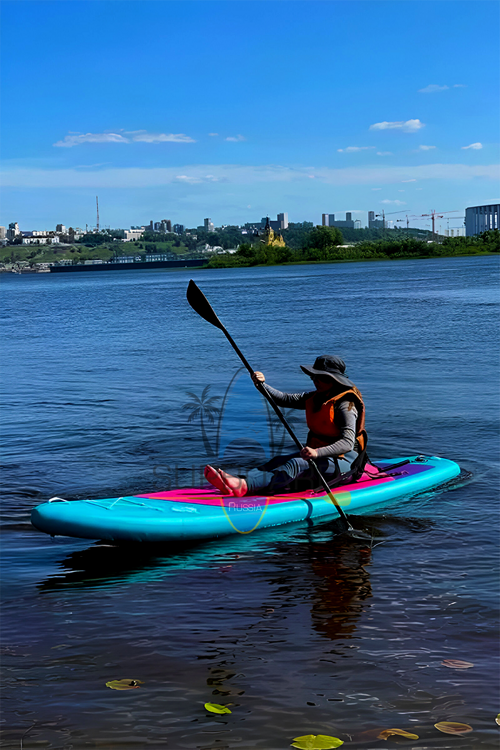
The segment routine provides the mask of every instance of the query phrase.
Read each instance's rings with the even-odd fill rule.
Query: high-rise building
[[[354,223],[354,228],[356,229],[360,229],[362,228],[360,220],[355,220]]]
[[[287,229],[288,227],[288,214],[286,213],[279,213],[277,216],[277,222],[281,224],[280,229]]]
[[[6,229],[4,226],[0,226],[0,240],[6,239]]]
[[[54,230],[58,233],[66,233],[66,229],[65,225],[61,224],[57,224],[56,226],[56,230]]]
[[[335,221],[335,214],[328,214],[328,226],[332,227],[345,228],[354,228],[354,223],[351,218],[352,214],[346,213],[346,221],[340,220]]]
[[[322,226],[329,226],[329,215],[325,213],[323,213],[322,216]]]
[[[9,224],[9,227],[7,231],[7,238],[12,240],[13,239],[17,236],[21,234],[18,223],[17,222],[13,222]]]
[[[174,233],[179,234],[183,234],[185,230],[185,226],[181,224],[175,224],[174,223],[173,228]]]
[[[383,220],[379,220],[375,219],[375,212],[373,211],[369,211],[368,214],[368,224],[369,228],[384,228],[384,224]]]
[[[500,218],[500,204],[492,204],[466,208],[465,217],[466,236],[473,236],[485,231],[500,228],[499,222]]]
[[[204,227],[205,231],[209,232],[213,232],[214,230],[214,225],[211,219],[212,218],[205,218],[204,221]]]

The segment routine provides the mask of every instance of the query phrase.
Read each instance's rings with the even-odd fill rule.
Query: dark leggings
[[[301,488],[308,486],[312,488],[320,485],[316,472],[312,469],[307,460],[301,458],[299,452],[283,456],[279,456],[272,459],[260,468],[250,470],[246,478],[248,489],[248,494],[253,494],[258,491],[278,492],[295,483],[299,480]],[[337,472],[337,464],[341,472],[347,472],[357,455],[356,451],[352,451],[339,458],[320,458],[316,460],[316,464],[327,482],[333,480]]]

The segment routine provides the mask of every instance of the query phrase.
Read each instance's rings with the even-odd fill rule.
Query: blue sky
[[[104,0],[40,2],[2,0],[2,201],[0,224],[18,221],[22,229],[54,229],[56,223],[82,227],[95,224],[95,195],[99,196],[101,226],[126,227],[164,218],[194,227],[210,216],[216,225],[260,220],[262,216],[288,212],[289,220],[321,222],[321,213],[353,213],[365,226],[369,209],[395,219],[451,210],[450,228],[461,225],[464,207],[499,200],[499,4],[495,1],[327,1],[139,1]],[[425,227],[425,218],[410,224]]]

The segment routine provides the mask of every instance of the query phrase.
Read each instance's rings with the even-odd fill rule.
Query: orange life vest
[[[306,419],[309,430],[307,441],[308,446],[315,449],[329,445],[339,437],[341,433],[335,422],[335,411],[341,401],[348,400],[354,402],[358,412],[356,424],[356,436],[357,446],[360,451],[366,449],[367,437],[365,429],[365,409],[362,396],[358,389],[354,388],[345,391],[329,399],[322,404],[319,410],[314,411],[314,395],[306,400]]]

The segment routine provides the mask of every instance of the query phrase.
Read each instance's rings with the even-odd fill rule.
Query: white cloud
[[[68,148],[80,145],[84,143],[120,143],[143,142],[151,143],[168,142],[176,142],[189,143],[196,142],[192,138],[184,134],[166,134],[162,133],[158,134],[149,133],[144,130],[139,130],[135,131],[127,131],[124,136],[122,133],[99,133],[73,134],[67,135],[64,139],[53,144],[56,147],[63,147]]]
[[[394,200],[384,199],[385,200],[381,200],[380,203],[385,204],[404,205],[406,205],[406,203],[402,201],[398,200]]]
[[[352,153],[375,148],[374,146],[368,146],[362,147],[354,146],[350,146],[343,149],[337,149],[338,152],[343,153]]]
[[[225,138],[226,141],[233,142],[239,142],[244,141],[247,139],[245,137],[241,135],[236,135],[238,136],[230,136]]]
[[[453,88],[464,88],[468,86],[464,84],[463,84],[455,84],[454,83]]]
[[[125,137],[118,133],[106,133],[98,134],[89,133],[85,134],[77,134],[67,135],[64,139],[53,144],[52,146],[70,148],[85,143],[127,143],[130,141]]]
[[[400,181],[403,183],[408,183],[415,182],[418,180],[414,179],[409,179],[405,180]]]
[[[372,188],[372,191],[379,191],[382,189],[380,188]]]
[[[483,148],[483,146],[480,142],[476,142],[464,147],[461,147],[463,151],[464,150],[471,149],[475,150],[479,150]]]
[[[428,151],[436,148],[436,146],[430,145],[420,145],[419,148],[419,150],[426,151]]]
[[[449,89],[449,86],[445,85],[430,84],[427,86],[419,90],[419,93],[436,93],[445,90]]]
[[[403,121],[387,122],[387,121],[376,123],[370,126],[369,130],[376,130],[399,129],[405,132],[415,132],[426,126],[418,119],[411,119],[413,120]]]
[[[299,183],[309,179],[310,171],[302,167],[293,168],[288,166],[273,165],[203,164],[172,167],[142,167],[82,169],[46,169],[19,167],[6,168],[2,175],[3,183],[9,187],[65,189],[70,188],[130,188],[135,189],[155,187],[184,182],[206,182],[215,178],[220,182],[242,185],[270,183]],[[326,167],[315,168],[315,178],[320,183],[337,186],[354,185],[396,185],[404,180],[470,180],[475,179],[498,180],[498,165],[442,164],[432,164],[405,166],[374,166],[334,169]]]
[[[189,143],[194,143],[195,140],[184,134],[166,134],[162,133],[158,134],[144,132],[133,136],[132,140],[136,142],[157,143],[166,142]]]
[[[218,136],[220,134],[213,132],[208,134],[208,135],[212,137]]]
[[[378,151],[377,154],[378,156],[382,156],[393,155],[393,152],[386,151],[382,152],[383,151]]]

